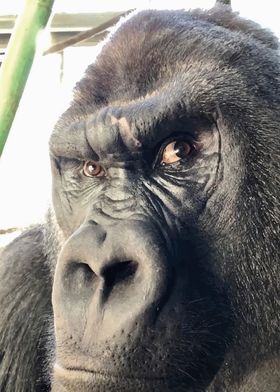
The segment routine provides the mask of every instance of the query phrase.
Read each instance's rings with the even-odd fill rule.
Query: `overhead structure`
[[[0,64],[5,57],[0,71],[1,94],[0,99],[0,157],[2,152],[20,100],[33,60],[36,48],[36,38],[39,31],[44,28],[49,18],[54,0],[26,0],[25,8],[22,14],[19,18],[10,15],[0,16]],[[49,47],[45,49],[44,54],[48,54],[58,52],[62,52],[66,47],[80,45],[84,46],[95,45],[107,35],[111,27],[123,16],[132,10],[124,12],[108,12],[89,14],[55,14],[52,19],[50,26],[51,43]]]
[[[14,118],[28,77],[33,61],[36,49],[36,39],[39,33],[46,25],[50,16],[54,0],[25,0],[25,6],[22,13],[18,18],[10,40],[8,46],[6,55],[0,69],[0,84],[1,88],[0,101],[0,157],[1,155],[11,127]]]

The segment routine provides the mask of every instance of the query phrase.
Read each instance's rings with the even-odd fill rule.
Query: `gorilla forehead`
[[[74,111],[92,110],[93,105],[103,106],[109,103],[117,105],[154,93],[164,88],[168,83],[174,92],[178,89],[185,92],[191,102],[196,102],[196,105],[215,105],[228,100],[224,93],[226,89],[230,89],[230,103],[238,102],[243,89],[248,90],[255,84],[255,80],[252,76],[252,69],[256,73],[261,72],[260,84],[265,83],[265,77],[259,66],[260,62],[268,65],[272,73],[273,56],[277,62],[275,50],[269,51],[266,46],[274,46],[271,42],[275,38],[252,23],[244,24],[244,32],[233,30],[242,28],[240,20],[236,21],[236,15],[220,10],[207,13],[174,11],[143,11],[127,20],[111,37],[104,46],[96,62],[87,69],[86,75],[77,85],[73,104],[78,105]],[[225,74],[226,78],[221,78],[221,71]]]
[[[210,116],[194,113],[180,97],[168,89],[152,96],[137,100],[131,103],[118,106],[109,105],[86,114],[67,125],[57,126],[51,137],[50,144],[52,153],[57,156],[84,158],[99,160],[130,159],[136,160],[141,159],[141,155],[149,149],[151,153],[165,139],[174,134],[185,134],[190,137],[200,139],[199,134],[203,135],[203,140],[207,142],[210,136],[212,128],[215,122],[213,116]],[[210,133],[208,138],[205,132]]]
[[[167,89],[166,91],[162,91],[155,95],[138,100],[131,103],[118,106],[107,106],[87,116],[85,124],[85,131],[86,137],[89,143],[101,159],[110,156],[129,153],[133,153],[133,159],[140,152],[144,150],[153,148],[161,141],[172,133],[176,132],[194,134],[199,129],[206,129],[210,128],[210,121],[205,117],[194,117],[180,96],[181,90],[177,90],[179,94],[174,94],[172,90]]]
[[[273,78],[277,79],[279,58],[276,49],[275,37],[252,22],[242,20],[235,14],[221,8],[206,12],[196,11],[191,12],[173,11],[144,11],[130,17],[116,29],[101,51],[94,64],[89,66],[84,77],[75,87],[73,101],[56,126],[51,139],[51,147],[55,147],[56,155],[65,155],[65,140],[68,140],[67,150],[75,150],[75,156],[83,158],[96,159],[93,155],[94,146],[98,145],[101,155],[111,154],[114,150],[120,153],[133,150],[137,153],[143,144],[153,145],[157,140],[152,130],[159,131],[157,125],[171,116],[178,119],[182,112],[185,119],[193,116],[212,115],[221,109],[224,118],[235,119],[242,113],[243,119],[247,118],[246,127],[256,128],[259,124],[254,124],[254,114],[257,106],[259,111],[271,110],[271,102],[268,108],[267,104],[270,94],[277,98],[280,94],[277,83],[270,83]],[[175,128],[162,127],[173,132]],[[264,74],[263,69],[269,70]],[[62,147],[63,154],[59,154]]]
[[[65,151],[65,139],[73,142],[73,147],[76,151],[82,140],[77,134],[77,129],[90,140],[94,137],[95,144],[107,146],[100,149],[106,155],[117,149],[114,143],[118,144],[118,152],[126,151],[127,147],[137,152],[145,142],[139,135],[139,129],[150,146],[155,140],[153,131],[158,123],[171,117],[178,118],[182,112],[186,118],[203,113],[210,116],[221,107],[224,117],[234,117],[241,112],[243,116],[247,116],[251,123],[257,104],[263,111],[269,94],[279,97],[278,84],[271,84],[271,78],[277,78],[279,58],[276,51],[275,39],[270,33],[251,22],[241,20],[234,14],[220,8],[208,12],[156,11],[144,11],[132,16],[117,29],[103,47],[95,63],[89,66],[84,77],[77,83],[72,104],[57,124],[50,143],[58,150],[61,144]],[[92,152],[84,138],[83,157],[93,158]],[[258,101],[252,105],[252,94],[258,95]],[[270,71],[266,75],[263,71],[264,67]]]

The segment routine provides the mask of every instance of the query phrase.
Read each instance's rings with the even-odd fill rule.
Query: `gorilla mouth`
[[[82,391],[88,391],[87,387],[90,385],[94,385],[94,390],[99,391],[117,390],[128,391],[136,390],[140,392],[153,389],[153,390],[170,391],[177,391],[177,382],[174,378],[166,376],[139,377],[131,375],[113,374],[106,372],[91,370],[84,368],[74,367],[68,368],[55,364],[56,382],[53,389],[55,391],[66,390],[70,389],[71,390],[82,387]],[[189,380],[180,381],[180,391],[184,384],[184,391],[191,392],[192,390],[189,384]]]
[[[110,379],[114,379],[116,380],[122,376],[118,375],[100,371],[91,370],[83,368],[62,368],[59,366],[60,370],[59,371],[67,376],[68,373],[72,378],[72,375],[84,376],[82,375],[88,376],[92,375],[95,376]],[[169,380],[169,378],[165,376],[144,377],[138,376],[126,375],[126,378],[133,380],[142,380],[151,381],[155,380],[156,381]],[[55,367],[56,368],[57,364]]]

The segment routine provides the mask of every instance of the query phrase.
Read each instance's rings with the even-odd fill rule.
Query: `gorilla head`
[[[141,12],[122,23],[104,46],[95,63],[88,68],[83,79],[76,85],[74,99],[68,111],[61,117],[51,138],[50,147],[52,157],[54,214],[52,225],[60,239],[61,250],[55,269],[53,300],[56,342],[57,346],[53,390],[112,391],[196,391],[205,389],[216,374],[230,373],[243,376],[279,347],[277,334],[279,316],[276,312],[278,247],[279,191],[276,185],[279,179],[279,63],[274,37],[251,22],[242,20],[227,8],[216,7],[208,12],[158,11]]]
[[[144,11],[127,18],[105,43],[94,64],[89,66],[82,80],[76,85],[71,106],[58,121],[50,141],[53,181],[53,205],[43,240],[53,277],[52,298],[56,347],[52,386],[52,392],[71,391],[157,391],[214,392],[237,391],[272,392],[280,389],[279,360],[279,174],[280,72],[277,41],[269,32],[231,12],[227,7],[217,6],[208,11]]]

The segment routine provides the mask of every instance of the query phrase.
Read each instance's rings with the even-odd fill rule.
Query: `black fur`
[[[0,392],[48,391],[50,387],[53,361],[61,362],[75,354],[79,364],[79,350],[88,358],[86,363],[96,370],[94,381],[66,381],[54,375],[52,391],[118,391],[255,392],[275,392],[280,390],[280,301],[279,228],[280,74],[278,42],[269,31],[241,18],[226,6],[219,5],[208,11],[143,11],[124,20],[105,43],[95,63],[89,66],[83,78],[75,87],[73,102],[57,123],[50,142],[54,176],[54,206],[50,211],[45,225],[31,228],[6,248],[1,254],[0,275]],[[73,242],[87,221],[107,229],[112,238],[118,238],[124,249],[132,250],[122,238],[120,231],[114,232],[107,220],[119,220],[119,205],[111,204],[114,196],[120,197],[122,191],[137,200],[149,218],[143,237],[152,255],[154,251],[147,238],[153,238],[155,245],[160,232],[166,241],[159,242],[166,251],[167,260],[178,260],[174,268],[180,271],[182,258],[187,258],[186,287],[175,292],[177,303],[169,293],[159,305],[160,313],[154,324],[143,314],[143,331],[131,332],[129,324],[118,339],[118,334],[106,332],[106,348],[96,336],[79,335],[78,315],[74,320],[65,316],[68,300],[71,308],[80,311],[72,295],[65,299],[60,291],[60,282],[65,282],[64,270],[70,262],[69,249],[83,255],[88,242]],[[90,147],[91,143],[100,149],[98,158],[104,167],[108,166],[106,159],[120,152],[129,163],[138,154],[137,137],[145,149],[145,140],[156,126],[164,133],[173,127],[197,131],[205,128],[208,133],[201,132],[201,143],[207,144],[207,134],[213,131],[219,137],[218,150],[208,151],[189,164],[185,183],[173,178],[164,193],[147,177],[160,147],[150,135],[146,167],[140,162],[128,179],[130,186],[116,185],[112,195],[107,189],[97,197],[99,182],[89,203],[89,194],[81,184],[78,193],[72,171],[74,166],[73,159],[97,159]],[[134,133],[121,141],[108,137],[112,120],[125,118]],[[57,337],[53,332],[53,311],[51,301],[54,272],[55,278],[54,303]],[[166,325],[177,331],[176,317],[184,332],[179,327],[177,335],[163,335]],[[85,142],[79,133],[94,131]],[[182,186],[189,198],[180,201]],[[142,377],[145,372],[152,375],[149,383]],[[122,218],[125,223],[123,230],[130,226],[130,219]],[[123,360],[128,372],[118,367]],[[166,277],[167,284],[173,287],[174,281]],[[168,374],[165,381],[160,379],[165,370]],[[92,204],[92,214],[84,207]],[[170,316],[170,301],[175,316]],[[69,325],[74,325],[74,330],[69,332]],[[137,207],[132,203],[128,211]],[[106,239],[108,250],[112,244]],[[51,359],[56,350],[57,358]],[[84,199],[78,203],[81,194]]]

